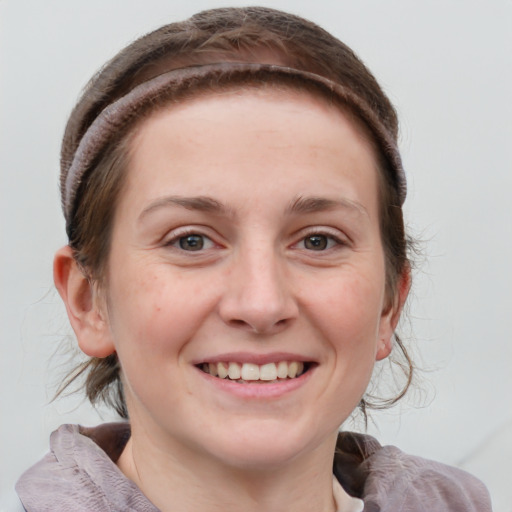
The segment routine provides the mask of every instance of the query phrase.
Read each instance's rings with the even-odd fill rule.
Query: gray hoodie
[[[39,462],[23,474],[16,485],[16,489],[27,512],[93,512],[97,511],[126,512],[158,512],[135,484],[124,476],[115,464],[130,436],[129,423],[110,423],[91,428],[74,425],[63,425],[51,435],[50,452]],[[339,435],[333,469],[336,477],[348,494],[365,500],[364,512],[492,512],[489,495],[482,483],[464,471],[417,457],[406,455],[393,446],[382,447],[373,437],[345,432]]]

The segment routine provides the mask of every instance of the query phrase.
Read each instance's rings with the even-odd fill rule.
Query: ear
[[[84,274],[77,264],[73,256],[72,250],[68,245],[57,251],[54,258],[53,272],[55,285],[66,307],[69,320],[77,338],[79,346],[84,353],[93,357],[103,358],[113,353],[115,349],[111,336],[105,307],[94,284]]]
[[[389,356],[393,347],[392,338],[397,326],[401,313],[409,292],[411,284],[411,270],[409,265],[406,265],[398,281],[397,286],[393,302],[383,311],[379,328],[379,335],[378,344],[376,352],[376,360],[381,360]]]

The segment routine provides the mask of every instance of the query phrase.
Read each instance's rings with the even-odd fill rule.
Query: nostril
[[[261,334],[274,334],[283,330],[287,328],[290,324],[290,319],[286,318],[281,319],[274,322],[272,321],[265,322],[260,320],[259,322],[255,320],[251,322],[241,319],[233,318],[228,321],[228,325],[234,328],[246,330],[256,333]]]
[[[249,324],[246,322],[242,320],[238,319],[232,319],[231,321],[230,319],[230,324],[235,327],[249,327]]]

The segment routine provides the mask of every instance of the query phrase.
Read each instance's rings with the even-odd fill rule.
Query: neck
[[[232,512],[242,510],[246,512],[289,512],[331,512],[335,510],[332,486],[332,461],[334,452],[335,436],[316,448],[276,467],[264,468],[251,468],[232,466],[220,462],[186,447],[174,445],[163,447],[132,425],[132,435],[117,464],[126,476],[136,483],[149,500],[163,512],[190,512],[200,510],[207,512]]]

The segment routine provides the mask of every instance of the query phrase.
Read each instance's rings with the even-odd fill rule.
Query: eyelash
[[[192,227],[180,231],[174,234],[172,238],[165,242],[164,246],[173,248],[183,252],[202,252],[215,246],[215,242],[209,237],[199,230]],[[348,242],[332,232],[324,230],[313,230],[303,234],[299,241],[293,244],[291,247],[301,249],[310,252],[325,252],[336,248],[340,246],[347,246]],[[187,250],[181,245],[183,240],[193,236],[201,237],[201,247],[195,250]],[[317,250],[305,246],[308,240],[315,237],[321,238],[326,240],[326,247],[321,247]],[[303,247],[299,246],[304,243]],[[206,243],[207,247],[203,247]]]
[[[165,247],[172,247],[181,251],[186,252],[202,252],[205,248],[201,247],[195,251],[194,250],[188,251],[181,246],[181,241],[187,238],[194,236],[200,237],[204,242],[206,240],[210,242],[211,246],[206,248],[206,249],[210,248],[214,246],[215,244],[212,239],[203,233],[201,233],[199,229],[190,228],[184,229],[174,234],[171,239],[167,240],[164,244]]]
[[[337,233],[335,234],[329,231],[323,229],[321,230],[313,230],[304,234],[299,241],[292,246],[296,247],[302,244],[306,244],[306,240],[316,237],[321,237],[327,239],[327,247],[318,250],[301,247],[305,250],[309,252],[325,252],[332,249],[335,249],[340,246],[348,246],[348,241],[340,237]],[[331,243],[329,247],[329,242]]]

